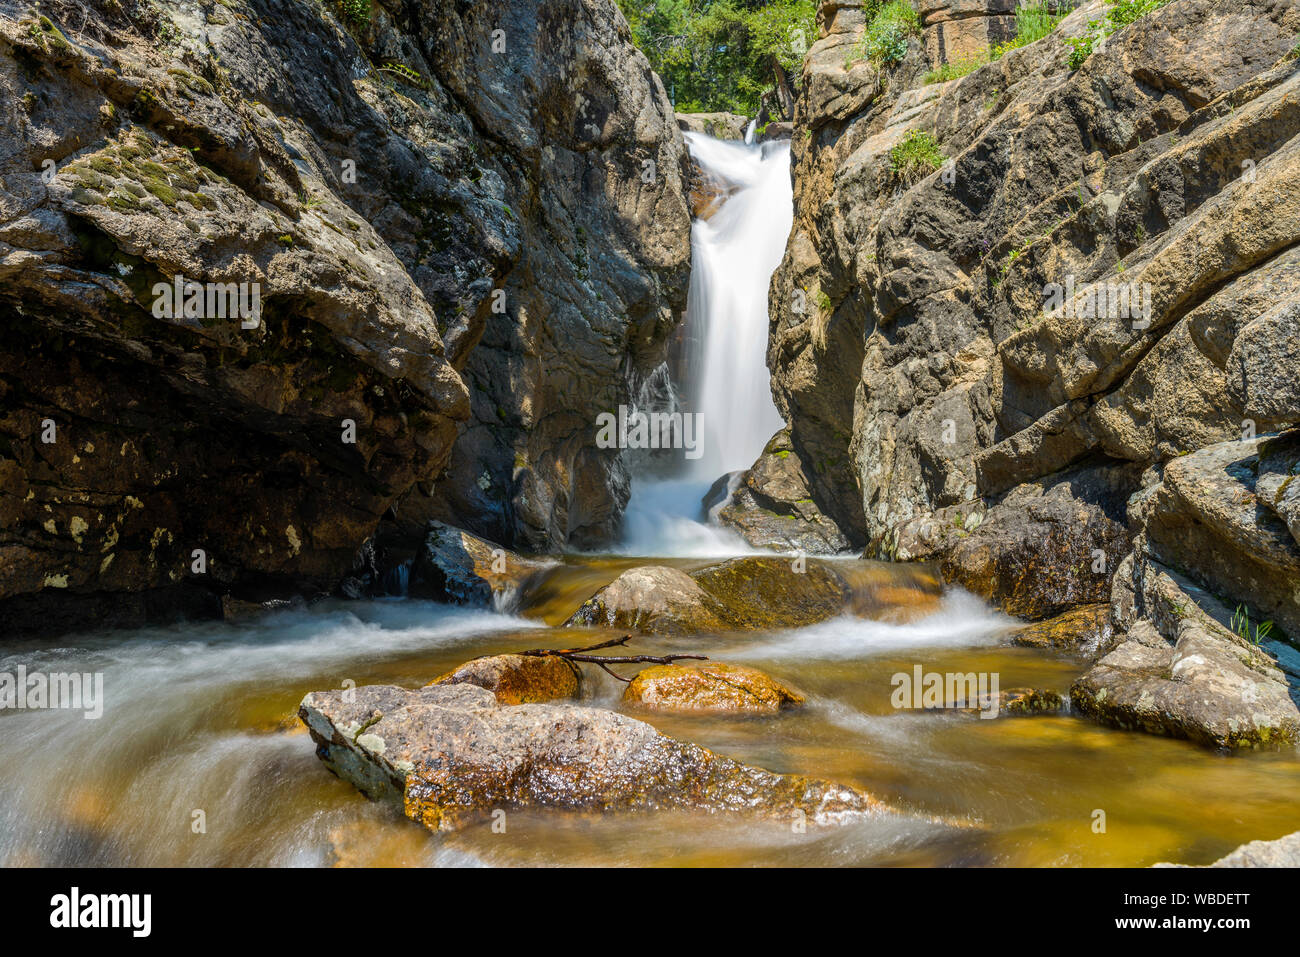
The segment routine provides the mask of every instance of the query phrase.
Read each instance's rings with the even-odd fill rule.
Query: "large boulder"
[[[697,713],[743,713],[770,714],[803,705],[804,697],[776,679],[754,668],[717,661],[708,661],[656,666],[643,669],[628,684],[623,696],[624,702],[649,710]]]
[[[1190,616],[1180,621],[1173,645],[1145,619],[1132,626],[1115,648],[1072,685],[1071,702],[1079,712],[1116,727],[1188,739],[1207,746],[1225,749],[1276,748],[1300,743],[1300,711],[1291,697],[1286,679],[1267,654],[1212,622]]]
[[[752,547],[797,550],[807,554],[831,554],[845,551],[862,542],[852,542],[816,504],[800,458],[791,445],[787,430],[773,437],[753,466],[737,477],[733,493],[716,509],[719,523],[735,529]]]
[[[1300,481],[1296,481],[1300,474],[1300,430],[1292,430],[1277,437],[1265,440],[1258,448],[1258,466],[1256,470],[1256,493],[1262,505],[1283,521],[1295,542],[1300,543]]]
[[[923,38],[929,58],[934,63],[956,63],[985,55],[989,47],[1013,39],[1016,34],[1016,0],[919,0],[916,6],[923,30]]]
[[[1296,832],[1271,841],[1259,840],[1243,844],[1232,852],[1208,866],[1219,868],[1260,867],[1277,868],[1300,868],[1300,832]]]
[[[675,117],[678,127],[684,132],[692,132],[723,140],[743,140],[749,119],[741,115],[727,112],[706,112],[704,113],[676,113]]]
[[[548,566],[549,562],[526,558],[470,533],[435,521],[429,523],[425,537],[413,560],[409,582],[410,597],[432,599],[456,604],[484,606],[490,604],[495,596],[512,596],[530,576]]]
[[[1143,490],[1132,505],[1133,520],[1144,530],[1148,552],[1165,565],[1176,568],[1210,590],[1247,606],[1252,617],[1272,620],[1292,636],[1300,635],[1300,545],[1275,507],[1286,508],[1256,491],[1263,439],[1219,443],[1167,463],[1161,481]],[[1285,498],[1284,480],[1269,484],[1274,496]],[[1274,461],[1292,461],[1279,450]]]
[[[464,684],[408,690],[390,686],[367,686],[348,692],[314,692],[304,697],[300,710],[325,765],[371,798],[391,801],[431,830],[455,830],[499,810],[528,807],[600,812],[693,810],[803,819],[818,823],[834,822],[848,815],[879,814],[889,809],[862,791],[798,775],[777,774],[718,756],[703,748],[665,736],[641,721],[610,711],[572,705],[534,704],[504,707],[485,689]]]
[[[1067,651],[1083,655],[1097,651],[1108,642],[1111,632],[1109,604],[1104,602],[1083,605],[1046,620],[1021,628],[1011,638],[1011,643],[1016,646]]]
[[[670,634],[682,634],[729,629],[721,605],[688,574],[668,566],[644,566],[626,571],[591,597],[565,622],[566,626],[600,626]]]
[[[946,538],[938,552],[944,577],[997,604],[1010,614],[1030,619],[1050,618],[1078,604],[1104,602],[1110,595],[1110,574],[1132,547],[1125,512],[1126,497],[1137,483],[1136,469],[1130,466],[1102,466],[1078,469],[1016,488],[983,514],[974,528],[969,513],[962,523],[951,522],[943,529]]]
[[[1155,554],[1141,525],[1133,552],[1122,561],[1113,576],[1110,613],[1114,634],[1100,646],[1103,657],[1075,682],[1071,697],[1079,711],[1110,725],[1185,738],[1217,748],[1271,748],[1291,745],[1300,740],[1300,675],[1294,651],[1261,629],[1261,618],[1247,614],[1244,605],[1226,605],[1221,594],[1164,563]],[[1157,482],[1133,498],[1132,512],[1140,522],[1151,515],[1151,505],[1160,488]]]
[[[629,570],[593,594],[564,625],[604,626],[670,634],[704,631],[749,630],[806,626],[842,614],[848,609],[852,592],[845,579],[825,563],[814,560],[755,557],[743,557],[687,573],[665,566],[646,566]]]
[[[829,563],[816,560],[755,557],[745,557],[730,560],[692,573],[694,581],[721,606],[723,617],[735,628],[747,630],[806,626],[843,614],[852,595],[848,585]]]

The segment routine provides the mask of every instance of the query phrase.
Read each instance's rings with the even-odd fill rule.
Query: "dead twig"
[[[707,656],[683,654],[661,656],[643,655],[595,655],[589,653],[601,649],[625,645],[633,636],[629,634],[622,637],[579,648],[557,649],[532,649],[514,653],[532,657],[559,657],[571,662],[593,663],[611,676],[624,683],[630,683],[631,679],[622,677],[609,668],[608,664],[637,663],[671,664],[679,660],[707,660]]]

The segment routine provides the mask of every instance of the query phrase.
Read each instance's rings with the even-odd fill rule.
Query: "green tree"
[[[787,98],[798,76],[803,57],[816,35],[816,0],[618,0],[637,43],[666,85],[677,109],[683,112],[730,111],[752,116],[758,114],[760,98],[767,90],[782,90]]]

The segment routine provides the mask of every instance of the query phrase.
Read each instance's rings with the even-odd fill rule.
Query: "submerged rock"
[[[410,690],[389,686],[367,686],[350,691],[314,692],[304,697],[300,710],[325,765],[371,798],[398,803],[411,818],[434,830],[454,830],[481,819],[495,810],[534,807],[600,812],[687,809],[833,822],[847,814],[888,812],[878,800],[856,789],[798,775],[778,774],[721,757],[703,748],[665,736],[644,722],[610,711],[573,705],[533,704],[503,707],[488,690],[462,683]]]
[[[1000,693],[998,706],[1000,714],[1019,716],[1061,712],[1067,708],[1067,699],[1058,692],[1041,689],[1012,689]]]
[[[743,713],[774,713],[804,704],[804,697],[776,679],[756,669],[723,662],[708,661],[649,667],[639,672],[628,685],[623,696],[624,701],[644,708],[661,711]]]
[[[544,702],[578,697],[581,689],[581,673],[578,666],[560,657],[503,654],[481,657],[470,661],[430,682],[429,686],[464,684],[470,684],[492,692],[500,704],[509,705]]]

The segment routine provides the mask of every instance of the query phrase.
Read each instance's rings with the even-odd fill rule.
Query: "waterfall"
[[[749,467],[783,423],[772,399],[766,359],[768,336],[768,284],[781,260],[792,224],[792,201],[788,140],[756,146],[686,134],[692,156],[706,173],[736,189],[711,218],[697,220],[692,226],[692,266],[687,315],[688,332],[697,355],[688,355],[690,407],[703,414],[704,455],[691,466],[700,478],[715,479],[724,473]]]
[[[710,486],[724,474],[750,467],[783,422],[772,400],[766,358],[768,335],[768,287],[772,273],[780,263],[793,220],[788,140],[754,145],[748,132],[746,142],[723,141],[688,131],[685,135],[690,154],[707,177],[721,184],[729,194],[712,217],[697,219],[692,227],[692,265],[687,314],[687,410],[700,415],[702,454],[695,460],[680,459],[676,473],[667,479],[636,479],[625,518],[625,550],[638,554],[677,555],[724,555],[749,550],[734,532],[701,523],[701,500]]]

